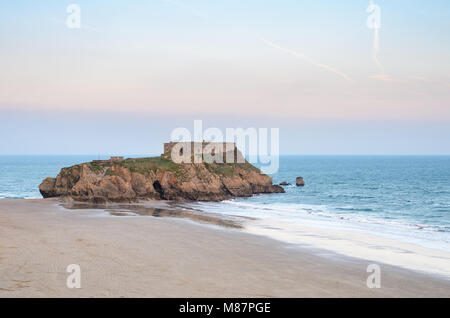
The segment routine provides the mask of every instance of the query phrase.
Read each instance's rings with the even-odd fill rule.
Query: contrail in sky
[[[319,63],[301,53],[282,47],[272,42],[260,37],[258,37],[259,39],[269,46],[270,46],[277,49],[294,56],[296,57],[304,60],[311,64],[329,71],[334,73],[340,76],[346,80],[351,82],[351,78],[349,76],[342,72],[337,70],[332,67],[325,64]]]
[[[381,74],[385,74],[384,66],[383,66],[378,57],[379,51],[379,31],[380,25],[378,25],[379,21],[375,21],[372,27],[374,30],[373,54],[373,58],[376,64],[380,70]],[[381,14],[375,10],[378,10],[379,10],[379,7],[374,5],[373,0],[370,0],[369,6],[367,10],[369,12],[375,11],[373,15],[379,14],[377,15]],[[377,17],[374,18],[377,19]]]
[[[179,1],[173,0],[161,0],[163,1],[171,4],[181,8],[188,11],[192,14],[204,20],[207,20],[207,17],[205,16],[200,12],[196,10],[191,7],[186,5],[183,3]]]
[[[303,60],[317,67],[327,70],[336,74],[348,81],[352,81],[350,77],[344,73],[335,69],[332,67],[325,64],[319,63],[308,57],[300,53],[280,46],[274,43],[259,36],[256,37],[267,45],[271,47],[279,50],[294,56]],[[198,11],[193,9],[190,7],[179,1],[173,0],[163,0],[163,1],[179,7],[184,9],[188,11],[192,14],[204,20],[210,20],[207,17]]]
[[[384,69],[383,65],[381,63],[378,58],[379,48],[379,30],[378,28],[374,28],[374,44],[373,57],[375,61],[375,62],[380,69],[382,74],[383,73],[385,72]]]

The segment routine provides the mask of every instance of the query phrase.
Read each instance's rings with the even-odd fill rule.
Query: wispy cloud
[[[192,14],[204,20],[208,20],[206,16],[199,11],[179,1],[173,0],[161,0],[165,2],[166,2],[188,11]]]
[[[80,26],[80,29],[96,32],[101,32],[100,29],[82,23]],[[49,20],[58,24],[60,24],[64,26],[64,27],[68,27],[66,25],[66,21],[62,19],[60,19],[50,18]]]
[[[344,73],[328,65],[317,62],[311,58],[301,53],[297,52],[293,50],[282,47],[277,44],[262,37],[256,35],[257,38],[265,44],[271,47],[282,51],[286,53],[301,59],[315,66],[336,74],[337,75],[348,81],[352,81],[350,77]],[[192,14],[204,20],[209,21],[208,17],[202,13],[179,1],[173,0],[161,0],[174,5],[184,9],[188,11]],[[251,35],[255,36],[254,34]]]
[[[370,78],[378,80],[387,81],[396,81],[392,77],[385,72],[385,69],[379,58],[380,44],[379,46],[380,40],[379,30],[380,28],[379,21],[375,21],[371,27],[374,31],[373,46],[373,51],[372,56],[375,63],[380,73],[375,75],[370,76]],[[369,6],[366,11],[369,12],[373,12],[374,15],[379,15],[379,7],[373,3],[373,0],[370,0]],[[378,16],[378,20],[380,17]]]
[[[316,62],[316,61],[309,57],[303,54],[296,51],[279,46],[279,45],[272,42],[261,37],[258,37],[259,39],[269,46],[284,52],[300,59],[302,59],[307,62],[313,65],[326,70],[334,73],[338,75],[348,81],[352,81],[350,77],[344,73],[328,65]]]
[[[422,82],[429,83],[438,84],[446,87],[450,87],[450,83],[449,81],[437,80],[430,79],[423,76],[412,76],[411,79]]]
[[[392,78],[391,76],[385,73],[381,74],[378,74],[369,76],[370,78],[382,81],[391,82],[400,82],[400,80]]]
[[[378,57],[379,51],[379,28],[374,28],[374,34],[373,53],[373,58],[376,64],[379,68],[382,74],[386,73],[385,72],[384,67],[381,63]]]

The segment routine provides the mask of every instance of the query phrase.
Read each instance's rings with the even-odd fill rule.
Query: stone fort
[[[223,158],[224,163],[227,157],[222,155],[228,152],[233,152],[234,162],[246,162],[242,155],[240,151],[238,151],[234,142],[204,142],[174,142],[164,143],[164,156],[171,156],[173,148],[176,147],[176,151],[178,151],[180,156],[184,155],[183,151],[190,151],[191,155],[195,153],[199,153],[201,148],[201,152],[203,155],[208,154],[212,156],[219,156]]]

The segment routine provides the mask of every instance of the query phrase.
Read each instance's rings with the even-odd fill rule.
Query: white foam
[[[250,233],[268,236],[275,239],[295,244],[305,244],[344,255],[402,267],[414,270],[423,271],[450,277],[450,233],[446,232],[441,233],[424,225],[412,224],[405,222],[372,218],[368,216],[357,214],[351,216],[335,214],[323,205],[312,205],[284,203],[271,203],[265,204],[231,200],[220,203],[201,203],[194,206],[205,211],[229,215],[240,215],[254,218],[244,223],[245,231]]]
[[[315,227],[271,220],[257,220],[246,224],[245,231],[255,234],[268,236],[275,239],[295,244],[305,244],[314,247],[332,251],[344,255],[364,259],[378,263],[384,263],[414,270],[442,275],[450,279],[450,252],[440,249],[430,248],[424,247],[414,243],[408,243],[386,237],[354,231]]]

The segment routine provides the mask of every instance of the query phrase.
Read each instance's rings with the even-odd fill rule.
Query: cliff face
[[[241,164],[237,163],[230,164],[202,163],[177,164],[166,157],[128,159],[119,162],[103,161],[94,161],[62,169],[56,178],[46,178],[38,188],[44,198],[53,197],[69,197],[79,201],[86,201],[98,203],[111,202],[129,202],[141,199],[152,199],[186,201],[218,201],[236,197],[246,197],[260,193],[280,193],[284,192],[283,188],[272,184],[272,179],[247,162]]]

